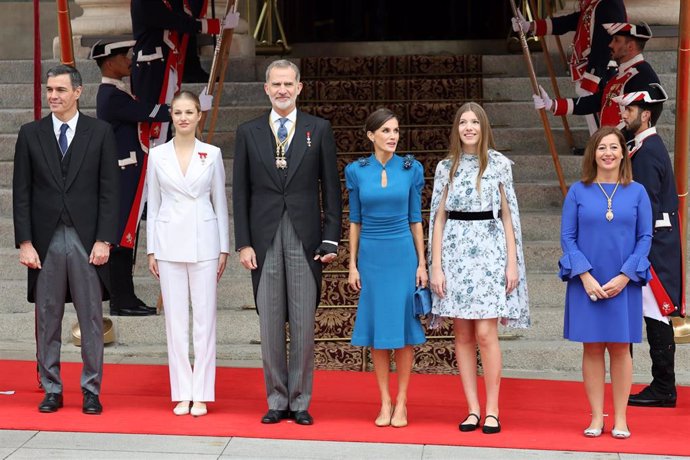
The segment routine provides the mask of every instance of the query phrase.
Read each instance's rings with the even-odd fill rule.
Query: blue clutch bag
[[[413,307],[415,316],[425,316],[431,313],[432,305],[431,295],[431,291],[427,288],[421,286],[416,288],[413,297]]]

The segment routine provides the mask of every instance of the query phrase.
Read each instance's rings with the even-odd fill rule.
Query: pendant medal
[[[610,209],[606,212],[605,216],[608,222],[613,221],[614,215],[611,209]]]
[[[287,162],[285,158],[283,157],[277,157],[275,162],[277,168],[282,170],[287,168]]]

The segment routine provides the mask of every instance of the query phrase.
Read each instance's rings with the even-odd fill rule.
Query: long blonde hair
[[[479,121],[480,127],[480,135],[477,154],[479,165],[479,169],[476,181],[476,188],[479,193],[481,190],[481,178],[488,165],[488,148],[495,149],[492,131],[487,115],[483,108],[478,104],[474,102],[467,102],[460,107],[456,113],[451,131],[448,157],[451,161],[451,166],[449,176],[449,183],[451,184],[459,166],[462,152],[462,143],[458,129],[461,117],[464,113],[469,112],[474,113]]]

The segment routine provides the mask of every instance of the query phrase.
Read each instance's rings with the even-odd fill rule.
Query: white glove
[[[236,28],[239,23],[240,16],[239,12],[230,12],[225,17],[222,22],[222,30],[232,29]]]
[[[552,100],[542,86],[540,84],[539,89],[541,94],[539,95],[532,94],[535,109],[538,110],[545,109],[549,112],[553,106],[553,102]]]
[[[207,93],[207,88],[205,87],[198,96],[199,98],[201,111],[204,112],[208,111],[212,108],[213,104],[213,96]]]
[[[518,17],[511,17],[512,28],[515,33],[520,32],[521,29],[523,33],[527,33],[530,31],[532,23],[526,20],[519,9],[517,11]]]

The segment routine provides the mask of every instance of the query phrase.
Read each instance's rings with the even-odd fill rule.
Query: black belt
[[[475,212],[447,211],[447,219],[458,220],[472,221],[477,220],[490,220],[494,219],[493,211]],[[501,213],[499,210],[498,217],[499,218],[501,217]]]

